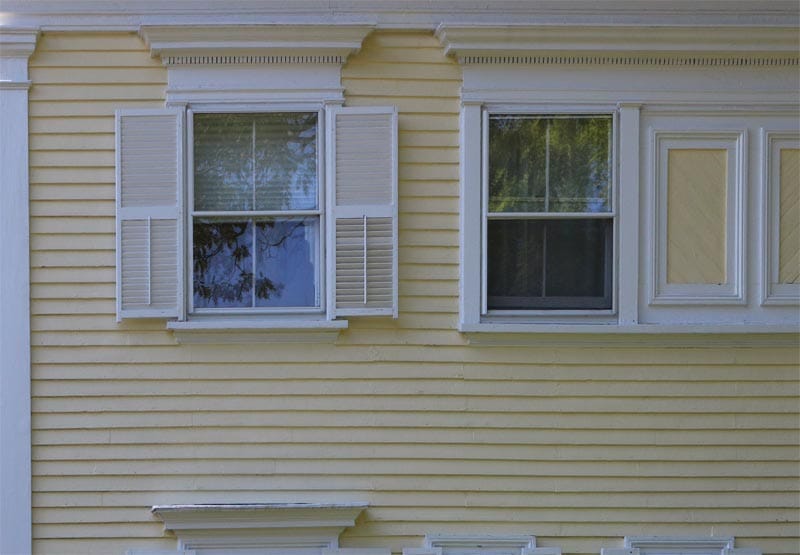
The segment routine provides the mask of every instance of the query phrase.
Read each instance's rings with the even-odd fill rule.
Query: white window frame
[[[310,317],[327,315],[328,309],[326,289],[326,279],[328,271],[326,254],[326,223],[327,191],[325,177],[325,108],[318,103],[291,105],[261,105],[231,104],[187,106],[186,161],[187,184],[185,194],[185,258],[184,293],[186,300],[186,318],[254,317],[258,316],[297,315],[305,315]],[[318,217],[318,224],[316,282],[319,305],[315,307],[281,307],[193,308],[193,220],[195,216],[194,197],[194,114],[224,114],[228,113],[243,114],[282,113],[297,113],[301,112],[317,114],[317,209],[298,211],[298,216],[313,215]],[[273,216],[292,216],[291,211],[272,211],[268,214],[251,210],[249,215],[242,214],[241,218],[253,218]]]
[[[618,268],[617,260],[619,219],[618,204],[618,128],[618,110],[614,106],[602,111],[583,109],[579,106],[567,106],[563,111],[551,108],[540,109],[531,106],[497,105],[488,104],[483,107],[481,121],[481,263],[480,314],[483,319],[518,321],[520,320],[550,322],[562,320],[566,322],[576,318],[604,321],[617,314]],[[553,116],[611,116],[611,154],[610,167],[611,179],[609,184],[611,197],[611,211],[590,219],[610,219],[612,223],[612,251],[610,259],[606,263],[610,265],[611,280],[608,285],[612,303],[610,309],[525,309],[519,310],[501,309],[489,310],[487,286],[488,282],[488,234],[489,208],[489,121],[492,114],[526,115],[546,117]],[[575,214],[550,213],[546,216],[537,216],[523,219],[533,221],[540,221],[544,219],[575,219]]]

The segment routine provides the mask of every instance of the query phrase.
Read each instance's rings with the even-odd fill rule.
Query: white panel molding
[[[747,132],[743,130],[737,132],[708,130],[679,132],[651,129],[647,130],[651,141],[650,215],[654,226],[650,234],[651,271],[649,304],[654,305],[741,304],[746,303],[744,278],[745,256],[744,238],[746,233],[745,224],[744,180],[747,173]],[[667,163],[669,151],[674,148],[689,149],[723,149],[727,151],[727,199],[725,211],[726,215],[726,272],[727,282],[722,284],[671,284],[667,282]]]
[[[178,537],[178,550],[196,550],[201,553],[203,549],[239,548],[264,549],[266,553],[281,553],[285,550],[304,549],[304,553],[317,553],[321,555],[325,549],[338,550],[338,538],[344,529],[354,526],[359,515],[366,509],[367,505],[362,503],[340,504],[240,504],[206,505],[166,505],[154,506],[150,512],[164,522],[164,530],[173,533]]]
[[[761,304],[765,306],[797,306],[800,302],[800,283],[779,283],[780,233],[780,148],[800,149],[800,133],[796,132],[769,130],[761,128],[761,147],[760,151],[761,163],[761,251],[763,259],[760,263]]]
[[[0,175],[0,296],[0,409],[0,528],[0,553],[32,553],[31,444],[31,391],[30,280],[29,158],[28,145],[28,91],[29,87],[28,60],[35,48],[38,33],[35,29],[0,28]]]

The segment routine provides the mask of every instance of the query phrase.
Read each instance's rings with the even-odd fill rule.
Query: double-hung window
[[[531,314],[541,311],[572,313],[583,311],[610,312],[614,308],[613,291],[614,210],[613,179],[613,116],[603,114],[534,114],[485,111],[483,121],[484,174],[483,179],[483,314],[498,315]]]
[[[192,117],[192,176],[190,192],[191,284],[190,313],[236,312],[320,311],[323,279],[323,189],[320,177],[319,112],[267,112],[263,113],[195,113]]]

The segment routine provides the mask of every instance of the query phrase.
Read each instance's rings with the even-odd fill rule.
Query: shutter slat
[[[334,268],[331,276],[334,314],[339,316],[382,315],[397,317],[397,117],[395,108],[332,108],[329,113],[329,177],[332,189],[332,249],[334,253]]]
[[[174,109],[159,110],[121,110],[116,113],[117,217],[117,319],[179,317],[182,311],[182,258],[181,209],[183,174],[183,111]]]

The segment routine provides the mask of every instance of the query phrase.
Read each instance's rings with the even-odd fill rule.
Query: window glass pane
[[[195,114],[194,119],[194,197],[195,211],[293,210],[317,208],[317,113],[261,113],[257,114]]]
[[[549,144],[549,212],[607,212],[611,211],[610,194],[610,139],[611,117],[594,118],[557,118],[550,121]]]
[[[611,150],[611,116],[564,116],[492,115],[489,121],[489,212],[607,212],[611,210],[610,164]]]
[[[549,120],[525,116],[492,116],[489,121],[489,212],[545,212],[546,176],[546,131]]]
[[[527,220],[489,220],[488,225],[487,279],[488,309],[611,309],[611,245],[612,219],[550,220]]]
[[[317,113],[272,113],[259,115],[255,121],[255,164],[256,210],[280,210],[317,209]]]
[[[255,283],[256,307],[310,307],[319,306],[318,273],[316,263],[319,246],[319,220],[315,218],[298,218],[294,219],[277,219],[256,222],[256,279]]]
[[[534,299],[540,299],[543,294],[543,245],[544,221],[520,220],[499,221],[491,220],[488,227],[488,272],[487,287],[489,308],[529,308]]]
[[[252,210],[254,206],[253,197],[253,125],[252,116],[235,114],[196,114],[193,119],[194,137],[194,202],[196,210],[211,211],[238,210]]]
[[[213,222],[196,219],[193,226],[193,302],[195,308],[227,308],[252,306],[253,274],[252,254],[253,234],[253,225],[249,222]]]

